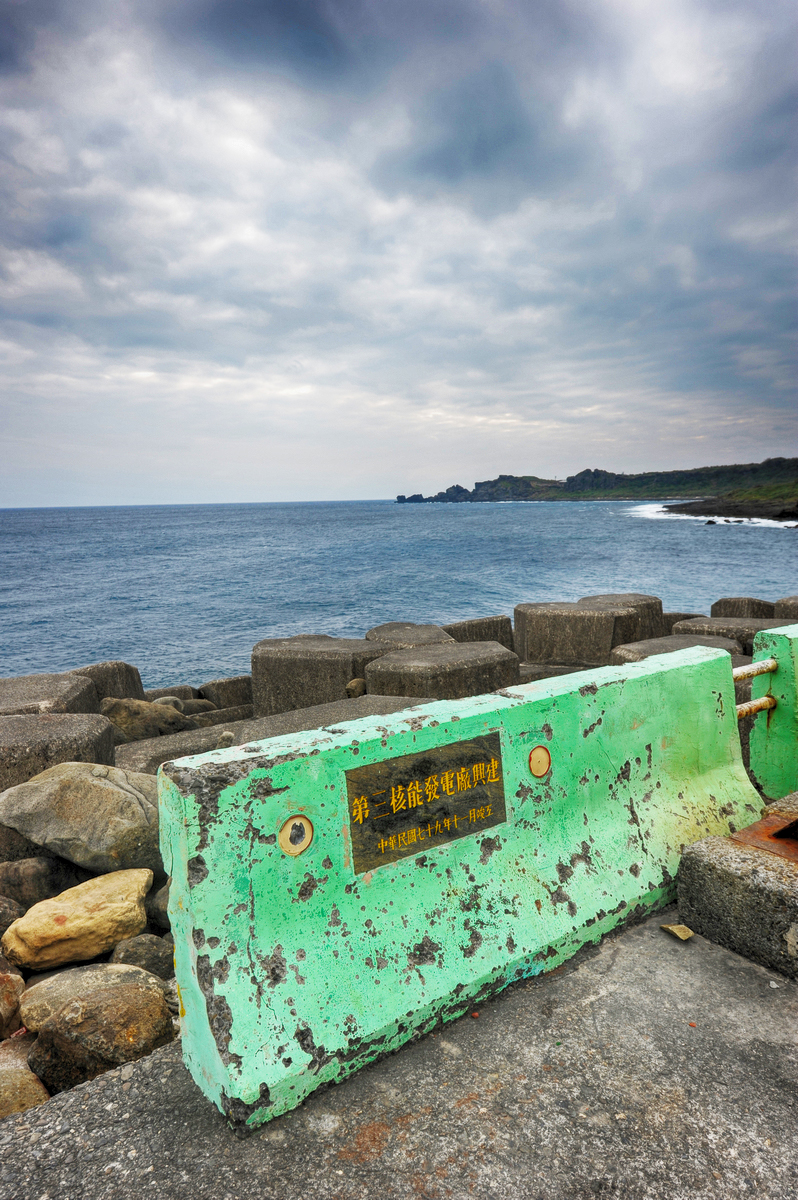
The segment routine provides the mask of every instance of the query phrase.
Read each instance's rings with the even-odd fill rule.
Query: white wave
[[[700,515],[674,513],[667,510],[664,506],[671,503],[679,503],[676,499],[657,502],[651,502],[634,506],[629,511],[629,515],[645,519],[660,519],[682,521],[691,521],[705,524],[710,519],[718,524],[737,525],[749,525],[793,530],[798,528],[797,524],[759,517],[739,518],[733,518],[710,514]]]

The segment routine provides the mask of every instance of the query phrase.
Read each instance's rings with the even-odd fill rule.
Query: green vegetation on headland
[[[689,504],[669,505],[670,511],[700,515],[741,516],[764,516],[785,520],[798,518],[798,459],[772,458],[761,463],[715,466],[686,470],[651,472],[627,475],[598,470],[585,470],[562,481],[530,476],[501,475],[496,479],[475,483],[473,491],[456,484],[432,496],[397,495],[397,503],[462,503],[516,501],[635,500],[694,497]],[[736,511],[724,511],[730,504]]]

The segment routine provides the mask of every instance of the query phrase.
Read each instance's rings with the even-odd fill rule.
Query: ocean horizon
[[[722,520],[708,527],[704,518],[666,514],[661,506],[668,501],[517,501],[457,504],[398,504],[392,499],[378,500],[10,508],[0,509],[0,676],[61,671],[105,659],[123,659],[138,667],[147,688],[249,672],[252,645],[263,638],[309,633],[360,637],[371,627],[392,619],[439,623],[512,611],[519,602],[574,599],[601,592],[643,592],[660,596],[667,611],[706,613],[720,596],[749,595],[771,600],[798,592],[798,530],[767,520]]]

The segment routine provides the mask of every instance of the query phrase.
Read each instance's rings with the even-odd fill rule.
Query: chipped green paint
[[[770,629],[757,634],[754,641],[754,661],[773,658],[779,663],[776,672],[754,677],[752,681],[752,700],[771,695],[778,701],[775,708],[757,714],[750,733],[750,767],[765,795],[771,799],[779,799],[798,788],[798,625],[794,624],[780,629]]]
[[[752,823],[762,805],[742,767],[729,656],[698,647],[621,667],[607,667],[459,701],[435,702],[397,713],[179,760],[159,772],[162,849],[172,880],[170,907],[184,1020],[183,1055],[197,1083],[238,1129],[255,1126],[293,1108],[322,1083],[337,1080],[440,1023],[454,1018],[515,980],[551,969],[614,927],[672,899],[680,852],[687,842]],[[404,755],[426,752],[498,733],[507,819],[501,824],[355,875],[345,771]],[[291,815],[304,815],[315,827],[311,846],[295,858],[281,851],[277,835]],[[529,771],[529,753],[540,744],[551,753],[551,770],[539,779]]]

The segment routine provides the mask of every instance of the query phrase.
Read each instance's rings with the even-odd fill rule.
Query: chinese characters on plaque
[[[359,874],[398,859],[489,828],[506,821],[502,764],[499,733],[495,733],[345,771],[355,872]]]

